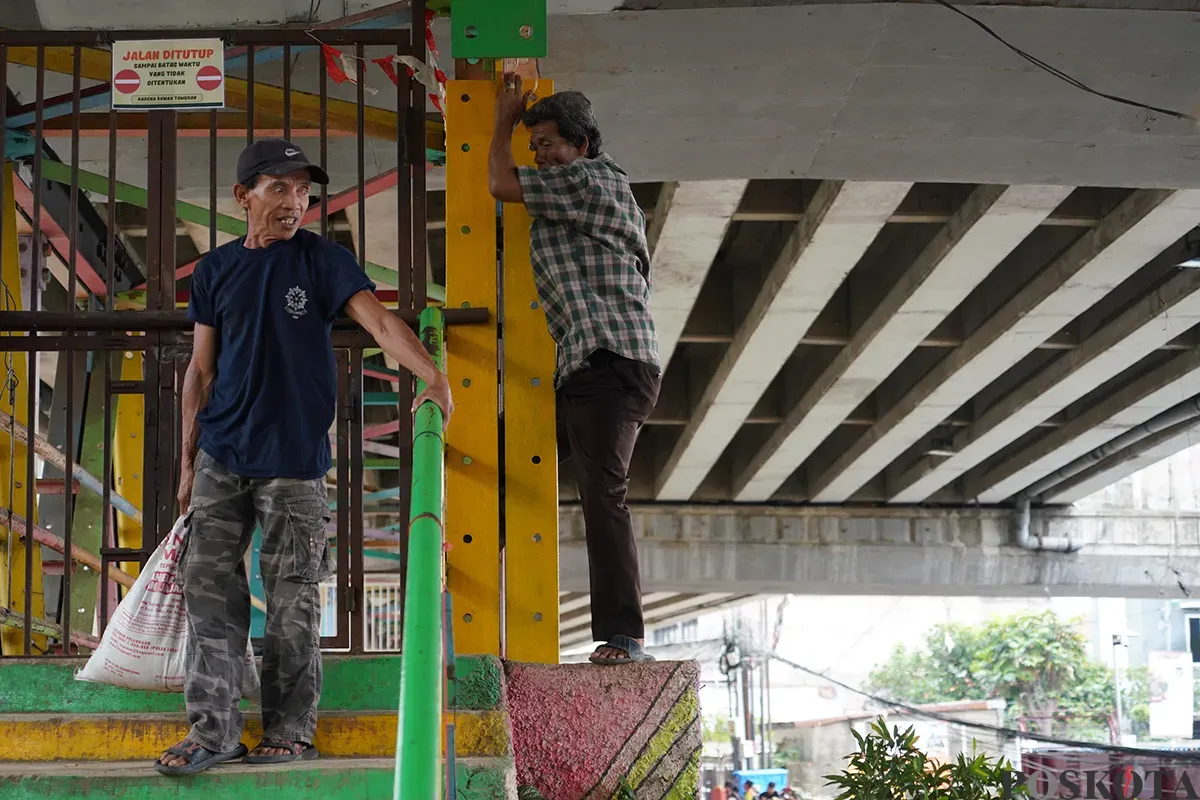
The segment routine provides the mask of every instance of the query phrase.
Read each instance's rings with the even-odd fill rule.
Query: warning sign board
[[[178,40],[119,41],[112,44],[112,106],[114,110],[184,109],[224,107],[224,43],[219,39],[182,39]]]

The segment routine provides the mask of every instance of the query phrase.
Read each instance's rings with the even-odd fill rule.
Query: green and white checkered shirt
[[[517,168],[526,208],[532,216],[531,255],[536,287],[546,315],[549,331],[557,346],[556,387],[584,365],[589,354],[603,348],[628,358],[659,366],[657,338],[650,308],[650,261],[645,232],[645,217],[636,202],[625,172],[605,153],[593,159],[579,158],[567,165],[541,168],[521,167]]]

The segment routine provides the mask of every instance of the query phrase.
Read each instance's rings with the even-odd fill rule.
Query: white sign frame
[[[114,40],[112,48],[111,108],[116,111],[182,110],[224,108],[226,79],[224,43],[219,39]]]

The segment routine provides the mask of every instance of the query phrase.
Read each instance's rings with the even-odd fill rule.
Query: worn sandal
[[[154,767],[159,773],[167,775],[184,775],[196,773],[205,770],[218,764],[238,759],[246,755],[248,751],[245,745],[240,743],[231,751],[224,753],[212,751],[189,739],[185,740],[169,748],[165,752],[171,755],[181,756],[187,760],[187,764],[176,766],[171,766],[161,763],[162,756],[155,762]]]
[[[243,763],[252,764],[271,764],[295,761],[304,761],[313,760],[319,757],[319,752],[315,746],[299,742],[286,741],[270,739],[262,739],[255,749],[272,748],[285,749],[290,752],[276,755],[247,756],[243,759]]]
[[[605,646],[625,651],[626,657],[610,658],[600,658],[594,653],[588,658],[591,663],[599,665],[617,665],[656,660],[645,651],[642,645],[632,638],[624,635],[617,635],[610,638]]]

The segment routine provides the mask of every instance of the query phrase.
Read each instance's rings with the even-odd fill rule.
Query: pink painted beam
[[[399,432],[401,423],[400,419],[363,427],[363,439],[373,439]]]
[[[34,541],[60,554],[66,555],[66,546],[64,540],[51,532],[37,525],[33,525],[32,537]],[[5,510],[0,515],[0,528],[7,528],[22,538],[27,538],[29,527],[25,519]],[[72,544],[70,555],[73,561],[87,566],[98,573],[101,569],[101,560],[98,555]],[[132,587],[136,578],[110,565],[108,573],[110,579],[126,587]]]

